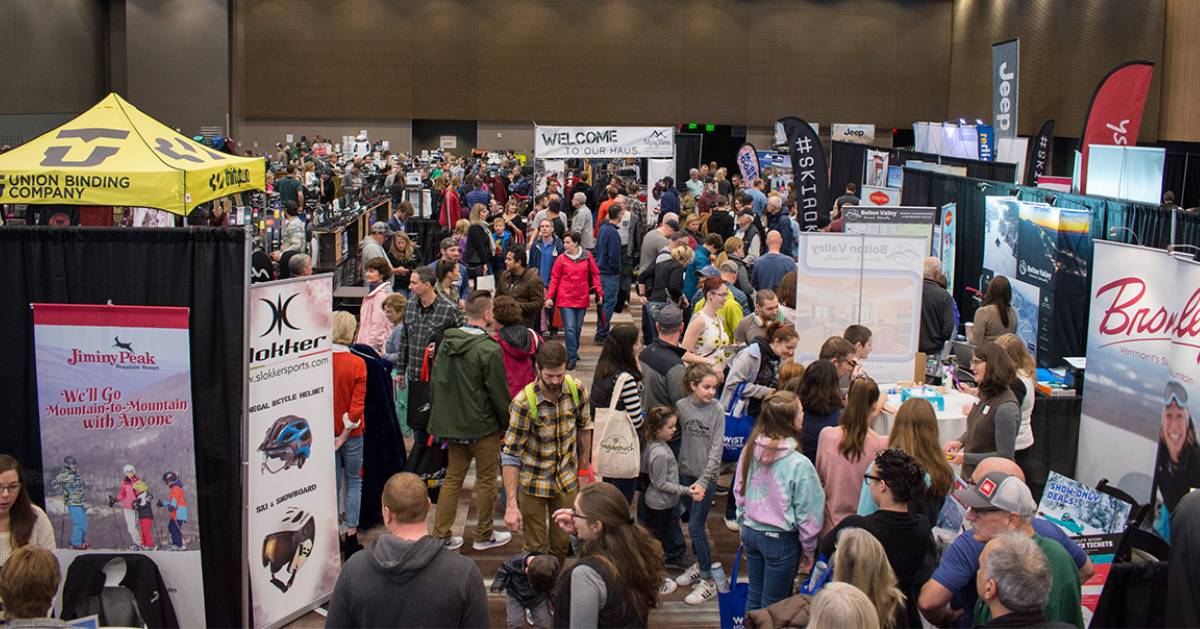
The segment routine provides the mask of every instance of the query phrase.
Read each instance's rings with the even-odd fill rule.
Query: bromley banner
[[[57,555],[64,570],[76,556],[90,552],[140,552],[155,562],[164,578],[171,607],[184,626],[205,626],[197,485],[194,446],[188,322],[188,308],[53,304],[33,304],[36,369],[47,513],[55,526]]]
[[[674,158],[674,129],[670,127],[563,127],[535,126],[535,156],[544,159],[561,159],[591,157],[607,158],[620,157],[647,158]]]
[[[1099,83],[1090,103],[1081,135],[1082,155],[1079,171],[1086,178],[1087,166],[1091,145],[1113,145],[1136,146],[1145,103],[1153,74],[1153,61],[1131,61],[1113,68]],[[1080,180],[1080,194],[1086,194],[1086,180]]]
[[[327,274],[252,285],[251,289],[249,403],[245,440],[248,450],[248,565],[253,599],[252,620],[254,626],[280,626],[329,598],[340,571],[333,415],[331,335],[332,319],[332,277]]]
[[[1077,479],[1091,486],[1105,477],[1143,503],[1154,501],[1155,530],[1167,538],[1169,517],[1178,502],[1190,489],[1200,487],[1200,451],[1194,425],[1200,380],[1200,265],[1191,259],[1148,248],[1106,241],[1095,241],[1084,391],[1078,449]]]

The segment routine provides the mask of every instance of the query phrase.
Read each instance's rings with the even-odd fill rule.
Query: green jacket
[[[437,349],[431,380],[433,411],[429,419],[428,432],[440,438],[455,440],[475,440],[508,428],[508,408],[511,398],[508,393],[506,375],[500,346],[491,336],[478,328],[462,327],[447,330]]]

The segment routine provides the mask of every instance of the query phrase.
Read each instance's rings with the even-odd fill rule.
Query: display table
[[[1029,450],[1022,461],[1028,484],[1035,498],[1039,501],[1050,470],[1071,478],[1075,477],[1082,402],[1081,396],[1044,396],[1039,393],[1036,398],[1030,425],[1034,435],[1034,444]]]
[[[975,403],[977,398],[954,390],[944,393],[945,410],[939,412],[934,406],[939,426],[939,440],[942,445],[950,441],[959,439],[966,430],[966,415],[961,411],[964,405]],[[898,409],[901,405],[901,392],[894,383],[882,383],[878,385],[883,392],[888,395],[887,402],[887,408]],[[888,435],[895,417],[892,413],[885,411],[876,418],[872,427],[879,435]],[[891,390],[895,390],[895,394],[887,394]]]

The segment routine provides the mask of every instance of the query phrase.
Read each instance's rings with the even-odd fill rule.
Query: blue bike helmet
[[[258,450],[264,454],[263,470],[274,473],[290,468],[293,464],[300,469],[311,455],[312,434],[308,421],[298,416],[288,415],[279,418],[272,424]],[[280,459],[283,464],[279,469],[271,469],[269,464],[272,459]]]

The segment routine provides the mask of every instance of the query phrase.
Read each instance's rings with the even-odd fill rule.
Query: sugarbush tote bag
[[[595,474],[604,478],[630,479],[638,476],[640,469],[640,448],[636,431],[628,412],[617,410],[617,404],[624,386],[633,377],[628,373],[622,373],[617,379],[607,408],[597,408],[595,412],[592,448],[592,462]]]

